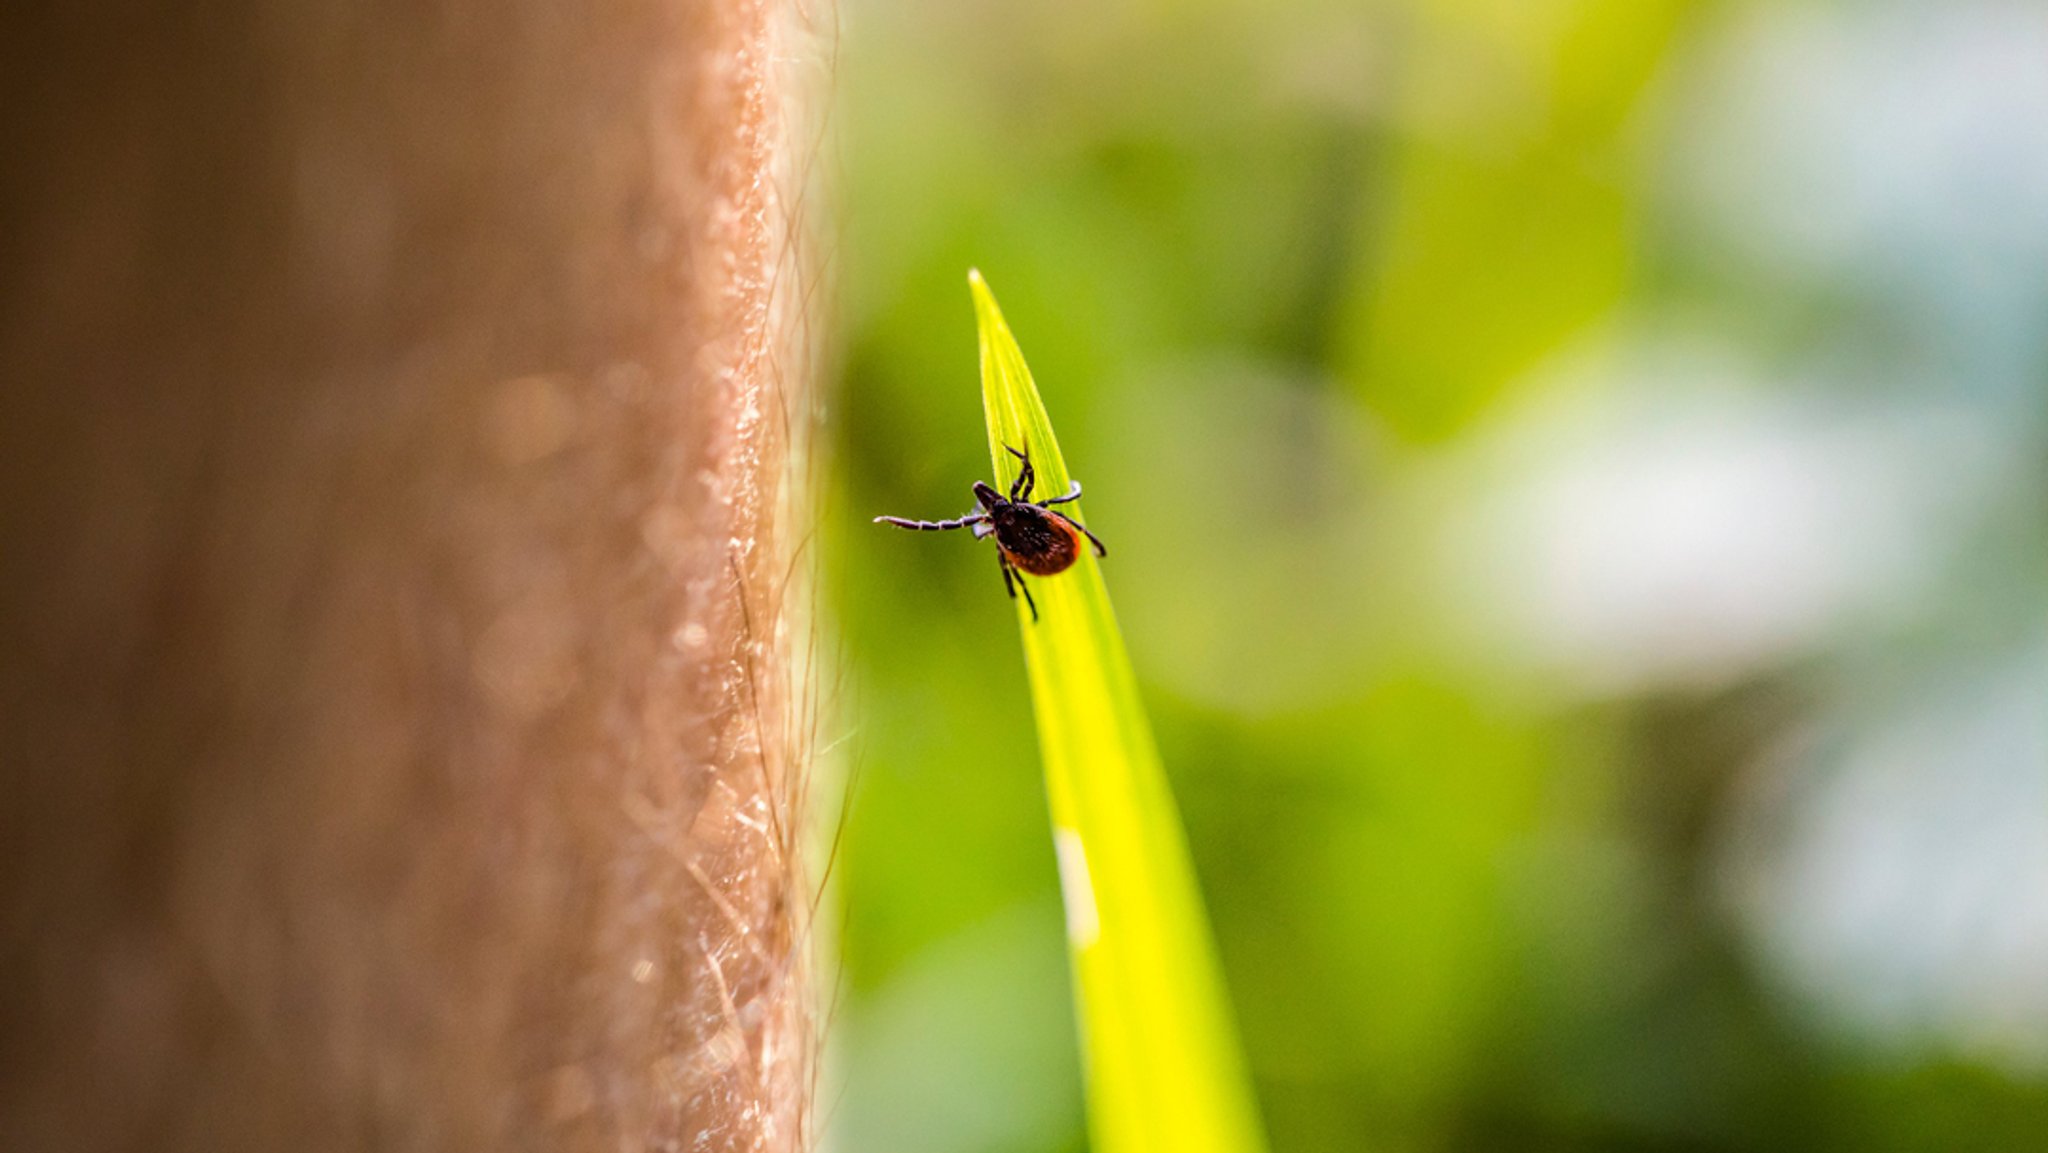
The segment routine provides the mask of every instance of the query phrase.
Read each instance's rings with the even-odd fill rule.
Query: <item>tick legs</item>
[[[874,523],[885,523],[906,529],[924,531],[942,531],[982,525],[987,519],[985,514],[975,513],[954,520],[944,521],[922,521],[886,516],[874,518]],[[983,534],[977,529],[977,538]]]
[[[1049,499],[1044,501],[1036,502],[1042,508],[1069,502],[1077,499],[1081,496],[1082,490],[1081,482],[1073,480],[1069,491],[1066,495]]]
[[[1035,474],[1027,453],[1004,445],[1005,449],[1022,461],[1022,470],[1009,491],[1009,499],[1013,502],[1028,498],[1034,484]]]
[[[1013,567],[1005,556],[998,552],[999,564],[1005,581],[1006,589],[1012,600],[1016,599],[1020,589],[1030,611],[1034,624],[1038,618],[1037,610],[1021,573],[1013,573]]]
[[[1098,557],[1104,557],[1107,553],[1106,547],[1094,534],[1078,521],[1062,513],[1052,513],[1082,533],[1091,541]]]

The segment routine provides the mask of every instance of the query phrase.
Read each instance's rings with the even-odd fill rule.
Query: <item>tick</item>
[[[970,528],[976,540],[994,535],[999,561],[1007,592],[1014,601],[1021,590],[1035,623],[1038,614],[1022,575],[1052,576],[1070,569],[1080,557],[1081,538],[1085,536],[1099,556],[1106,556],[1106,547],[1084,525],[1051,507],[1079,499],[1083,485],[1075,480],[1067,494],[1035,503],[1029,499],[1036,476],[1027,453],[1004,445],[1005,449],[1022,462],[1022,469],[1006,497],[992,485],[977,481],[972,487],[980,510],[949,521],[920,521],[888,516],[877,517],[874,521],[912,530],[937,531]]]

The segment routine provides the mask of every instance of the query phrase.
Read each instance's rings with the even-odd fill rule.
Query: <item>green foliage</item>
[[[1030,578],[1040,614],[1034,622],[1022,600],[1017,601],[1066,905],[1094,1146],[1097,1152],[1255,1153],[1264,1146],[1187,847],[1096,558],[1085,550],[1077,566],[1053,578]],[[1028,447],[1042,492],[1065,492],[1070,475],[1027,365],[986,284],[975,272],[970,277],[979,327],[984,408],[999,487],[1007,488],[1021,467],[1004,446]]]
[[[1962,101],[1915,133],[1887,112],[2010,82],[1983,6],[1733,5],[1617,0],[948,5],[862,0],[836,65],[845,133],[835,492],[829,613],[847,638],[847,709],[859,787],[842,857],[845,1101],[836,1115],[847,1153],[1080,1153],[1088,1144],[1026,673],[999,623],[1010,607],[985,545],[874,528],[871,515],[957,516],[990,460],[956,432],[974,418],[958,279],[970,262],[998,279],[1062,441],[1087,489],[1087,523],[1108,541],[1117,615],[1187,836],[1272,1150],[1568,1149],[1597,1153],[2048,1148],[2048,1079],[1986,1057],[1983,1039],[2016,1038],[2023,1005],[1984,993],[1979,950],[1883,934],[1947,904],[1906,895],[1991,842],[1934,807],[1878,819],[1847,752],[1899,746],[1878,729],[1942,734],[1941,701],[1980,700],[2014,645],[2040,646],[2047,355],[2027,186],[2026,117]],[[1822,549],[1797,514],[1806,493],[1900,531],[1870,555]],[[1930,796],[1961,795],[1966,746],[2023,758],[2037,743],[1927,739]],[[1783,929],[1874,959],[1788,980]],[[1897,829],[1915,864],[1858,838],[1823,838],[1779,859],[1753,834]],[[1882,925],[1814,900],[1825,880],[1892,885]],[[1985,499],[1927,500],[1946,527],[1912,529],[1909,494],[1973,476]],[[1868,1029],[1840,1013],[1870,980],[1937,999],[1891,1002]],[[1949,441],[1969,465],[1924,466],[1905,447]],[[2008,1023],[1958,1034],[1942,1015],[1972,1006]],[[1088,563],[1042,588],[1041,604],[1095,578]],[[1735,664],[1718,658],[1761,631],[1784,630]]]

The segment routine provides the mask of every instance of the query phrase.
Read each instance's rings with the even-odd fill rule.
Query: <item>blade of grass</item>
[[[1087,550],[1075,568],[1052,578],[1027,577],[1040,611],[1036,624],[1017,602],[1065,898],[1094,1153],[1260,1153],[1264,1143],[1192,865],[1097,560]],[[1070,474],[1025,361],[983,278],[969,273],[977,315],[984,405],[996,475],[1005,491],[1021,467],[1003,446],[1027,447],[1038,476],[1037,495],[1067,492]],[[1076,503],[1061,508],[1087,523]]]

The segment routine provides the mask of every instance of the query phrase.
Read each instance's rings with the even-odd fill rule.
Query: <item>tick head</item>
[[[983,508],[991,512],[995,511],[1000,505],[1007,503],[1001,493],[987,483],[978,481],[973,484],[973,492]]]

